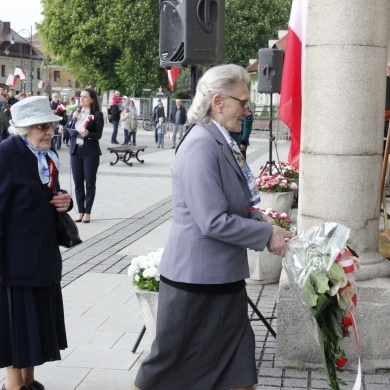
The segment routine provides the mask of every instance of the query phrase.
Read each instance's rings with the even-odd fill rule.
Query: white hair
[[[16,136],[25,136],[27,133],[29,129],[29,127],[23,127],[11,126],[8,128],[8,132]]]
[[[195,96],[187,115],[188,121],[191,123],[195,123],[200,121],[206,123],[210,123],[210,110],[213,97],[217,94],[228,95],[232,89],[241,83],[248,84],[250,79],[249,75],[245,69],[240,66],[233,64],[229,64],[212,67],[202,76],[198,82]]]

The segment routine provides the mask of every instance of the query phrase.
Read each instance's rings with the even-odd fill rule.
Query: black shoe
[[[84,215],[84,213],[79,213],[82,214],[81,218],[76,219],[75,222],[80,223],[78,222],[82,222]]]
[[[21,389],[34,390],[45,390],[45,388],[40,382],[36,381],[32,382],[28,387],[24,387]]]
[[[173,146],[172,145],[171,149],[175,149],[177,147]]]

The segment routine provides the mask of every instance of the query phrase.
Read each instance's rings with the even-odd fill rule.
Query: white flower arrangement
[[[158,268],[162,255],[164,248],[159,248],[157,251],[149,253],[147,256],[143,255],[136,257],[131,260],[131,264],[128,270],[128,276],[132,279],[133,285],[134,285],[141,289],[151,291],[159,291],[160,275]]]

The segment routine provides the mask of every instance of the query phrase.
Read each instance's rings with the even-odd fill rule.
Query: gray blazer
[[[255,214],[249,211],[249,189],[238,165],[232,154],[224,137],[214,123],[196,125],[190,132],[180,147],[172,166],[173,208],[172,226],[159,268],[162,276],[174,281],[201,284],[218,284],[234,282],[249,277],[249,271],[246,248],[263,251],[270,237],[272,228],[270,223],[254,221]]]

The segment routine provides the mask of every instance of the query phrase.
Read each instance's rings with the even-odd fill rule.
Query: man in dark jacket
[[[120,102],[116,103],[112,102],[114,103],[111,107],[110,116],[111,114],[111,121],[113,125],[113,130],[111,138],[111,143],[114,144],[120,144],[117,140],[117,136],[120,118],[121,109],[120,108]]]
[[[157,104],[158,105],[154,107],[153,112],[152,119],[154,123],[155,131],[155,141],[157,144],[157,123],[159,122],[159,118],[162,117],[164,118],[164,122],[166,117],[165,114],[165,110],[162,101],[159,99],[158,98]]]
[[[179,130],[179,139],[181,139],[183,135],[183,128],[186,121],[186,109],[181,105],[181,101],[180,99],[176,99],[176,105],[173,109],[171,115],[171,121],[173,125],[173,129],[172,142],[173,143],[172,148],[176,148],[176,139],[177,133]]]
[[[5,94],[0,94],[0,142],[8,138],[8,134],[9,120],[11,119],[10,110],[10,106],[8,103],[8,96]]]

